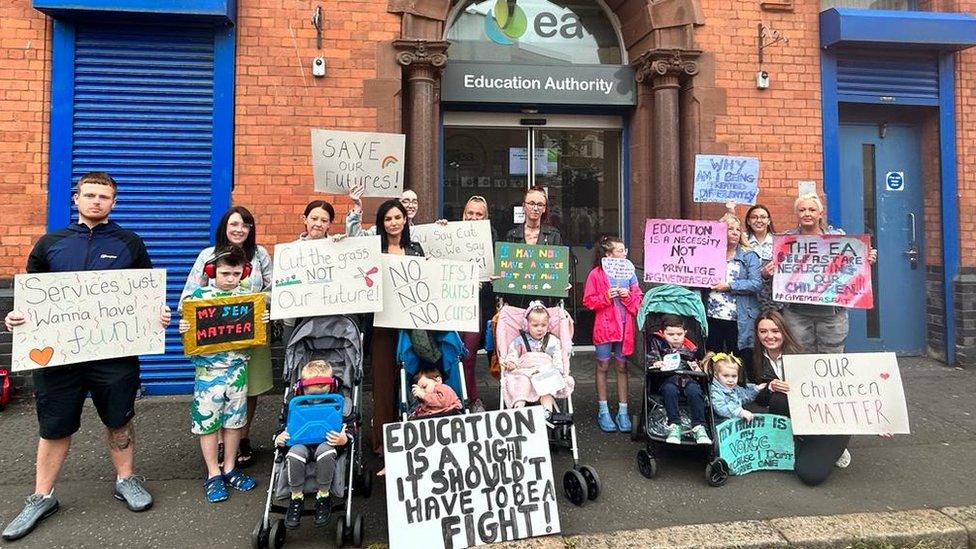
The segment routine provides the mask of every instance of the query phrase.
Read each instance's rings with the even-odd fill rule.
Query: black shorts
[[[140,372],[138,360],[135,356],[54,367],[35,371],[33,378],[40,437],[48,440],[65,438],[75,433],[80,427],[80,420],[85,398],[89,393],[103,424],[111,430],[125,426],[134,416],[134,404],[140,385]]]

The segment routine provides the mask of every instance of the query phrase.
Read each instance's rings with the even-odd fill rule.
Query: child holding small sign
[[[733,418],[741,418],[751,423],[753,417],[753,413],[743,408],[743,404],[755,401],[759,392],[766,388],[766,383],[758,385],[749,383],[744,387],[738,385],[739,376],[742,366],[741,360],[733,354],[715,353],[706,356],[705,363],[710,364],[713,376],[710,388],[711,403],[714,413],[722,419]]]
[[[204,484],[207,500],[213,503],[226,500],[228,495],[227,484],[240,491],[248,491],[256,487],[256,480],[235,467],[236,460],[225,459],[222,468],[218,463],[218,436],[222,430],[227,456],[235,456],[241,438],[240,430],[246,424],[247,396],[247,366],[249,355],[247,351],[229,350],[211,354],[190,356],[190,360],[196,367],[193,401],[191,405],[192,433],[200,436],[201,451],[207,466],[208,476]],[[209,286],[196,289],[186,300],[205,299],[248,293],[239,283],[249,267],[244,250],[236,245],[216,249],[214,257],[207,263],[214,265],[214,275]],[[178,324],[181,334],[189,330],[189,321],[184,319]],[[267,323],[270,315],[266,312],[260,321]]]
[[[633,354],[635,337],[635,318],[643,297],[632,263],[626,259],[627,251],[621,239],[605,235],[599,242],[599,251],[596,255],[594,265],[587,278],[582,303],[595,313],[593,336],[597,359],[596,380],[598,400],[598,424],[603,432],[630,432],[632,428],[628,410],[627,357]],[[617,388],[619,407],[615,422],[609,411],[607,392],[607,375],[611,358],[615,359]]]
[[[705,400],[701,386],[687,375],[671,375],[664,380],[659,389],[667,415],[668,427],[667,443],[680,444],[683,432],[680,419],[679,398],[683,393],[686,398],[691,416],[692,427],[691,431],[697,444],[713,444],[705,426]],[[680,369],[683,362],[689,370],[702,371],[693,357],[698,348],[688,337],[684,321],[679,315],[664,314],[661,318],[661,330],[653,334],[651,349],[648,350],[651,367],[665,371]]]

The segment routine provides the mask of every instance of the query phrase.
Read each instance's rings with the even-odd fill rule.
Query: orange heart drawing
[[[41,366],[46,366],[53,357],[54,349],[48,346],[42,349],[32,349],[29,354],[30,359]]]

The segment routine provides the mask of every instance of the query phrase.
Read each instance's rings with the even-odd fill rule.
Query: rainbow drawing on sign
[[[398,159],[394,156],[390,155],[383,158],[381,164],[383,169],[387,168],[389,165],[393,165],[398,163]]]

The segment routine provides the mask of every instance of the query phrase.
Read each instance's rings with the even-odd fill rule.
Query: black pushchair
[[[330,492],[333,498],[333,512],[344,511],[337,521],[334,533],[336,546],[340,547],[349,542],[360,547],[364,536],[363,515],[352,512],[352,494],[359,490],[364,497],[369,497],[372,490],[372,476],[363,463],[360,395],[363,376],[362,336],[356,322],[348,316],[322,316],[301,319],[292,333],[286,348],[283,376],[287,384],[279,420],[282,430],[286,424],[289,406],[302,366],[313,360],[326,360],[333,366],[333,376],[339,378],[344,399],[342,417],[351,441],[338,450],[333,480]],[[285,515],[291,492],[285,474],[287,448],[276,448],[273,466],[263,516],[252,533],[253,547],[280,547],[285,544],[286,533],[284,518],[272,520],[271,513]],[[305,494],[315,494],[317,490],[315,479],[315,462],[310,459],[306,465]],[[314,509],[306,509],[302,515],[314,515]]]
[[[654,334],[662,329],[661,318],[665,313],[683,318],[688,338],[695,344],[694,359],[700,362],[706,352],[704,348],[708,327],[700,294],[679,286],[663,285],[652,289],[645,296],[638,318],[638,324],[644,335],[645,350],[643,395],[641,411],[632,418],[634,427],[631,436],[634,441],[645,441],[645,447],[637,452],[637,463],[640,473],[647,478],[653,478],[659,472],[655,443],[665,443],[668,435],[668,422],[659,388],[666,378],[673,375],[686,375],[691,378],[688,383],[698,383],[705,400],[705,426],[712,441],[712,445],[705,445],[706,465],[705,474],[707,482],[712,486],[721,486],[726,483],[729,473],[728,465],[719,456],[716,426],[709,395],[710,373],[687,369],[684,362],[678,370],[664,371],[651,367],[655,359],[649,351],[652,349]],[[682,398],[680,409],[683,435],[679,445],[701,447],[689,434],[691,422],[686,404]]]

